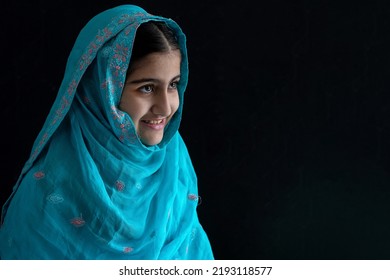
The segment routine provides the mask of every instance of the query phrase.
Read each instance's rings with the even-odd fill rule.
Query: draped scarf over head
[[[212,259],[213,256],[207,236],[199,222],[196,210],[199,200],[196,176],[186,147],[178,131],[182,114],[184,93],[188,78],[188,65],[185,36],[180,28],[173,20],[149,14],[141,8],[133,5],[123,5],[103,12],[91,19],[81,31],[69,56],[63,81],[54,104],[41,131],[34,144],[30,157],[26,163],[9,199],[3,207],[0,235],[0,258],[5,259]],[[140,140],[130,116],[118,108],[125,81],[137,28],[146,21],[163,21],[172,29],[179,43],[181,54],[181,78],[178,87],[180,104],[178,109],[165,129],[161,144],[146,147]]]

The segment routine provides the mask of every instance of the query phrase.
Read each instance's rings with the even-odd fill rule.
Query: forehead
[[[160,52],[152,53],[138,60],[130,65],[127,76],[140,75],[165,75],[174,72],[174,76],[180,74],[181,54],[179,50],[174,50],[167,52]]]

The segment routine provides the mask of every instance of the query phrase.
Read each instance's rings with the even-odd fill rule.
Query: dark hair
[[[179,44],[175,35],[171,29],[163,22],[154,21],[150,21],[142,24],[138,27],[132,51],[131,60],[131,64],[151,53],[158,52],[167,52],[171,50],[175,50],[180,49]]]

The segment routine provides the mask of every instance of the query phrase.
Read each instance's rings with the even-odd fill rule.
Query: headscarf
[[[81,31],[69,56],[64,77],[54,104],[33,146],[31,154],[23,169],[10,197],[3,207],[0,235],[0,259],[214,259],[208,238],[199,222],[196,210],[199,200],[196,175],[186,147],[178,131],[182,113],[184,92],[188,81],[188,63],[185,36],[179,26],[171,19],[152,15],[135,5],[123,5],[105,11],[92,18]],[[160,144],[146,147],[140,140],[130,116],[118,108],[125,80],[137,28],[146,21],[163,21],[172,29],[179,43],[181,54],[181,77],[178,87],[180,106],[167,126]]]

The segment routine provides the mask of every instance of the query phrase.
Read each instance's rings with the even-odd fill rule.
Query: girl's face
[[[180,69],[181,57],[179,49],[165,53],[152,53],[134,63],[128,73],[119,106],[119,109],[129,114],[133,121],[137,133],[143,143],[149,146],[158,144],[163,140],[164,129],[178,108],[179,104],[178,88],[177,88],[180,78]]]

